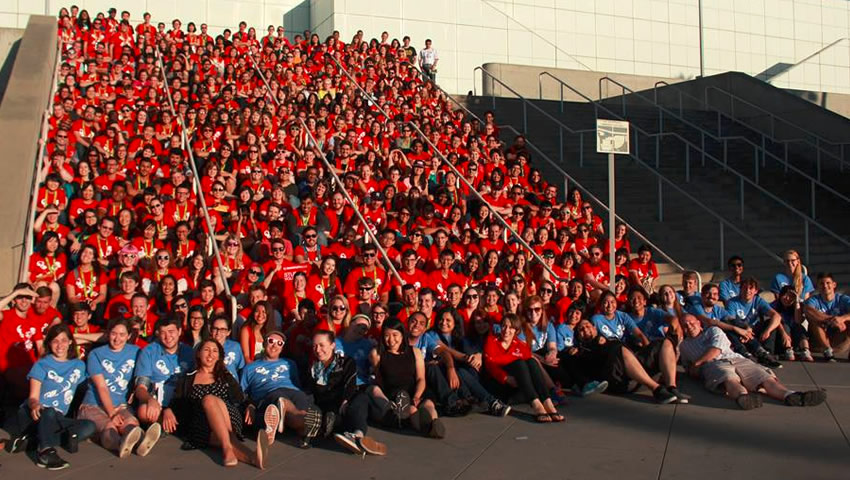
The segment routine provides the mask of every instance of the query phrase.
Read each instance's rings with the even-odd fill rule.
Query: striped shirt
[[[713,326],[706,329],[698,336],[684,339],[679,346],[682,363],[686,365],[692,364],[701,357],[711,348],[716,348],[720,350],[720,354],[711,361],[726,360],[731,360],[744,357],[734,352],[731,348],[731,343],[724,332],[719,327]]]

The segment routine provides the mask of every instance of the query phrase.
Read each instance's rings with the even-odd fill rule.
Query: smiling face
[[[318,361],[325,363],[330,361],[334,354],[335,348],[334,350],[335,345],[330,339],[328,335],[324,333],[318,333],[313,336],[312,347],[313,354]]]
[[[198,351],[198,356],[199,366],[205,369],[213,369],[220,358],[220,346],[214,341],[208,340],[202,344]]]
[[[49,349],[53,356],[61,360],[67,360],[71,341],[66,333],[62,332],[52,339],[49,345]]]

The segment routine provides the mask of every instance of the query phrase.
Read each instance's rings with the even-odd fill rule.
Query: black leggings
[[[537,399],[544,401],[550,398],[549,394],[546,390],[542,372],[539,366],[535,360],[533,358],[525,360],[517,360],[505,366],[504,370],[516,380],[517,386],[524,402],[530,402]]]

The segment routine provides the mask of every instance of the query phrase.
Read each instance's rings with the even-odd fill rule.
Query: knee
[[[221,401],[218,397],[212,395],[206,395],[201,400],[202,405],[205,409],[216,408]]]

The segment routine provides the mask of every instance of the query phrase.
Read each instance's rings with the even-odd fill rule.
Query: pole
[[[609,228],[608,232],[609,238],[609,288],[613,293],[615,290],[615,273],[616,269],[615,262],[615,226],[616,220],[615,199],[616,195],[615,190],[615,174],[614,153],[608,153],[608,179],[609,201]]]
[[[703,13],[702,0],[698,0],[698,14],[699,32],[700,68],[700,77],[704,77],[705,73],[704,68],[704,49],[703,26]]]

